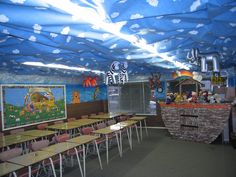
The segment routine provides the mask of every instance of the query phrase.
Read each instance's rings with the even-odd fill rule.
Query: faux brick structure
[[[230,104],[168,104],[170,105],[165,104],[161,104],[161,110],[162,118],[166,127],[172,136],[179,139],[188,140],[198,142],[210,143],[214,141],[219,135],[223,130],[225,124],[229,118],[231,106]]]

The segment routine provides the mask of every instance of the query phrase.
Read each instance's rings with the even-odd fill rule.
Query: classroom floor
[[[118,155],[118,150],[114,147],[110,152],[110,158],[109,165],[106,164],[106,156],[105,152],[101,152],[101,156],[103,164],[103,170],[99,169],[97,158],[88,157],[87,162],[87,177],[236,177],[236,149],[229,145],[215,144],[208,145],[199,143],[189,142],[172,139],[166,130],[151,129],[149,132],[149,137],[144,136],[143,142],[139,145],[135,139],[134,141],[133,152],[128,147],[127,140],[124,141],[124,153],[122,159]],[[76,168],[69,168],[65,169],[64,177],[80,177],[80,172],[77,166]],[[133,136],[134,140],[135,136]]]

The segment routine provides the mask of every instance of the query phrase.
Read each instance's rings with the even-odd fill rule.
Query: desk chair
[[[20,132],[24,132],[25,131],[24,128],[19,128],[21,129],[15,129],[10,131],[10,134],[18,134]]]
[[[68,117],[67,122],[75,121],[77,119],[75,118],[69,118]]]
[[[45,130],[48,125],[48,123],[43,123],[38,125],[37,124],[37,129],[40,130]]]
[[[55,121],[54,124],[54,125],[57,124],[61,124],[65,122],[62,120],[59,121]]]
[[[23,153],[23,149],[21,148],[12,148],[14,149],[10,149],[6,151],[0,153],[0,161],[4,162],[8,160],[16,157],[19,156]],[[28,177],[29,175],[28,167],[23,167],[23,168],[18,170],[16,173],[18,177]],[[31,174],[34,175],[38,176],[39,168],[34,167],[32,168],[31,169]]]
[[[29,146],[30,151],[38,151],[48,146],[49,146],[49,140],[39,140],[41,141],[32,142]],[[51,164],[49,159],[47,159],[42,162],[43,169],[46,175],[47,174],[51,174],[51,173],[47,171],[47,167],[48,168],[52,170],[50,167],[51,167]],[[53,164],[58,164],[60,163],[60,159],[55,157],[52,157]],[[40,170],[41,165],[40,163],[39,168]]]

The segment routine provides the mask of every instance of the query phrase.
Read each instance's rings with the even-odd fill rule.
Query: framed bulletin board
[[[1,94],[2,118],[2,130],[7,130],[26,126],[38,124],[43,122],[56,121],[54,120],[66,119],[67,115],[66,110],[66,94],[65,85],[1,85],[1,90],[2,96]]]

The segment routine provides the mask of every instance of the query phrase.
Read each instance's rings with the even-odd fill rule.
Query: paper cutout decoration
[[[85,80],[83,82],[83,86],[86,87],[93,87],[97,86],[97,77],[92,78],[91,76],[87,76]]]
[[[193,73],[193,77],[192,78],[197,81],[200,82],[201,82],[203,77],[202,76],[199,72],[193,72],[192,75]]]
[[[187,59],[193,64],[200,65],[201,67],[201,72],[208,72],[208,64],[210,63],[212,64],[213,72],[219,72],[220,68],[219,67],[219,54],[217,52],[207,53],[200,53],[198,49],[193,48],[187,55]]]
[[[189,71],[184,70],[180,70],[180,71],[173,72],[172,75],[173,78],[176,79],[181,77],[181,78],[185,77],[183,78],[189,77],[193,77],[193,74]]]
[[[106,72],[105,79],[105,83],[106,85],[119,84],[123,84],[127,82],[128,82],[128,71],[127,73],[128,64],[127,62],[123,62],[123,63],[116,61],[115,61],[111,64],[110,69],[110,70]],[[118,78],[115,77],[118,75]]]
[[[162,93],[163,91],[163,90],[160,79],[161,78],[161,74],[159,73],[155,74],[151,73],[151,77],[149,79],[149,85],[151,89],[151,90],[155,89],[158,91],[156,92]]]
[[[121,84],[125,84],[123,83],[128,82],[128,71],[127,73],[128,63],[126,62],[124,62],[120,64],[120,69],[118,77],[119,79],[119,83]]]

